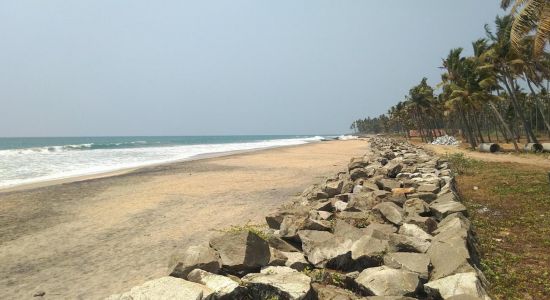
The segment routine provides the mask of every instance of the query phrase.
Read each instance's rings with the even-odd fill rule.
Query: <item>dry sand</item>
[[[30,189],[0,193],[0,299],[28,299],[38,290],[46,291],[46,299],[96,299],[126,290],[147,280],[166,275],[169,255],[184,244],[205,241],[218,229],[247,222],[260,223],[263,217],[309,185],[320,181],[323,177],[344,169],[351,156],[363,154],[367,149],[367,142],[360,140],[326,142],[258,151],[250,153],[149,167],[110,177],[97,178]]]

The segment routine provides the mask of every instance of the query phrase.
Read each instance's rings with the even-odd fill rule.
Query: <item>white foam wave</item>
[[[166,147],[142,147],[128,148],[96,149],[92,151],[72,151],[76,149],[92,148],[93,144],[70,145],[23,149],[0,150],[0,188],[11,187],[24,184],[96,174],[130,168],[140,167],[155,164],[187,159],[200,155],[275,147],[303,144],[322,140],[321,135],[316,137],[270,140],[254,142],[218,144],[183,145]]]

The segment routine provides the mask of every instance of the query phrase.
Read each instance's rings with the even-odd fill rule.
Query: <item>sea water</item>
[[[12,187],[18,185],[101,173],[193,158],[199,155],[219,153],[243,150],[249,150],[303,144],[323,140],[323,136],[197,136],[129,137],[62,137],[40,138],[0,138],[0,188]]]

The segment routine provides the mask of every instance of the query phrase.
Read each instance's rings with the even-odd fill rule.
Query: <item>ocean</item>
[[[277,136],[258,135],[254,136],[167,136],[83,137],[19,138],[0,138],[0,188],[11,187],[24,184],[95,174],[124,169],[188,159],[201,155],[242,150],[249,150],[302,144],[319,141],[328,136]]]

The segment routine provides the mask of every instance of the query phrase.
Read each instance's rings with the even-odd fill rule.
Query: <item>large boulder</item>
[[[363,270],[355,280],[359,286],[371,295],[380,296],[413,296],[419,288],[420,282],[418,274],[408,271],[400,269],[395,269],[385,266],[375,267]]]
[[[393,202],[383,202],[373,207],[373,211],[377,211],[378,212],[382,215],[384,219],[396,225],[401,225],[403,221],[403,210]]]
[[[393,268],[398,269],[402,269],[416,273],[422,280],[427,281],[429,276],[429,271],[430,259],[428,255],[419,253],[401,252],[396,252],[392,253],[389,253],[384,256],[384,265]]]
[[[431,245],[427,252],[430,257],[433,268],[432,274],[430,280],[435,280],[458,273],[473,272],[474,270],[471,264],[475,262],[475,257],[470,256],[470,251],[468,247],[468,231],[460,229],[450,229],[436,235],[432,241]]]
[[[234,299],[239,297],[240,295],[243,296],[244,290],[237,282],[228,277],[215,274],[200,269],[196,269],[189,273],[188,278],[189,281],[201,284],[212,290],[213,294],[209,297],[216,299]]]
[[[223,270],[231,274],[240,275],[250,272],[258,271],[262,267],[268,264],[271,256],[269,246],[267,242],[255,233],[250,231],[242,231],[240,232],[229,232],[217,237],[211,238],[210,243],[211,247],[217,251],[221,258],[222,266]]]
[[[328,233],[331,236],[325,235],[322,236],[318,234],[314,235],[310,232],[307,237],[303,236],[305,231],[300,231],[300,237],[303,242],[303,246],[304,254],[309,262],[315,266],[320,268],[327,267],[339,270],[347,270],[352,263],[351,258],[351,246],[353,242],[349,239]]]
[[[307,299],[312,296],[311,285],[311,278],[304,274],[288,267],[269,267],[262,269],[260,273],[254,273],[248,274],[242,278],[242,282],[246,284],[247,288],[253,299],[283,299],[281,300]]]
[[[374,232],[368,235],[363,236],[358,240],[353,243],[351,247],[351,257],[355,263],[358,268],[370,267],[378,265],[381,263],[384,255],[386,253],[390,250],[390,246],[388,240],[385,239],[386,235],[378,231],[374,231]]]
[[[221,267],[221,263],[219,255],[207,245],[191,245],[181,252],[177,252],[171,256],[169,264],[170,276],[186,279],[189,272],[195,269],[202,269],[213,273],[217,273]]]
[[[163,277],[146,282],[142,285],[131,288],[131,290],[125,293],[112,295],[106,298],[106,300],[133,300],[144,299],[142,300],[151,299],[179,299],[200,300],[214,292],[203,285],[177,278],[168,276],[169,277]]]
[[[435,217],[439,220],[441,220],[447,216],[454,213],[460,212],[465,214],[467,211],[466,207],[461,203],[457,201],[453,193],[449,192],[439,197],[434,201],[430,205],[430,209]]]
[[[425,292],[431,297],[435,299],[451,299],[451,297],[455,297],[461,295],[468,295],[485,300],[490,300],[489,296],[488,296],[475,272],[468,272],[466,273],[460,273],[429,282],[424,285]]]

